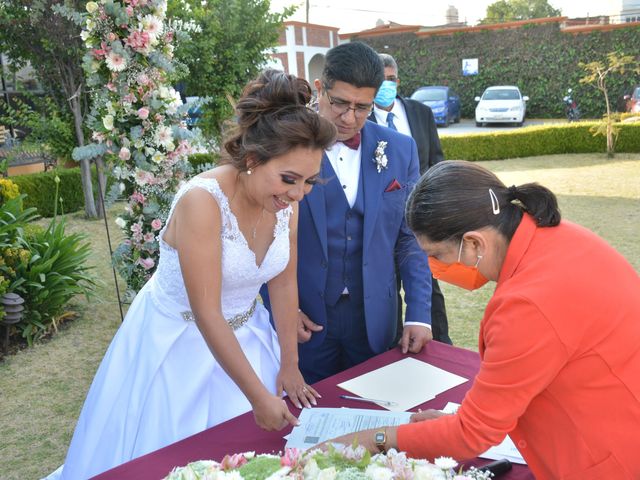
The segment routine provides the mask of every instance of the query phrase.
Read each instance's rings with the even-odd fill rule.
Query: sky
[[[460,21],[466,21],[468,25],[472,25],[485,16],[486,7],[496,0],[318,0],[308,0],[310,4],[309,13],[309,23],[340,27],[339,33],[351,33],[375,27],[377,19],[409,25],[421,25],[428,26],[444,24],[447,7],[451,4],[458,9]],[[621,1],[611,0],[548,0],[553,7],[561,9],[562,15],[570,17],[581,17],[613,14],[617,7],[619,12]],[[296,13],[287,20],[305,21],[305,0],[271,0],[272,11],[280,11],[287,5],[300,5]]]

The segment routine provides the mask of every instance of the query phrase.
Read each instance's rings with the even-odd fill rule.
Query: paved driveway
[[[476,127],[474,119],[462,119],[460,123],[456,124],[452,124],[448,127],[438,127],[438,132],[439,136],[468,134],[473,133],[487,133],[497,131],[506,131],[515,130],[529,126],[553,123],[566,123],[566,120],[562,119],[526,119],[523,127],[517,127],[510,124],[488,124],[488,126],[482,127]]]

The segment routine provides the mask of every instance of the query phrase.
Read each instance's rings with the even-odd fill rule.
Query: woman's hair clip
[[[498,215],[500,212],[500,208],[498,199],[496,195],[492,189],[490,187],[489,192],[489,194],[491,202],[492,207],[492,211],[494,215]]]

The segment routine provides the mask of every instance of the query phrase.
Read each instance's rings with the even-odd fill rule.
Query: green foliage
[[[255,457],[247,463],[241,466],[238,470],[243,479],[248,480],[263,480],[273,474],[281,468],[280,457]]]
[[[219,159],[219,154],[215,153],[199,153],[195,154],[189,155],[188,160],[196,174],[214,167],[218,163]]]
[[[27,224],[31,221],[35,220],[38,216],[34,208],[29,208],[23,209],[23,202],[25,194],[5,202],[0,207],[0,248],[4,248],[19,243],[18,240],[24,236],[24,231]]]
[[[547,17],[555,17],[561,15],[561,11],[552,7],[546,0],[499,0],[487,6],[485,18],[481,20],[480,24],[491,24]]]
[[[480,96],[487,86],[511,84],[519,86],[524,95],[530,96],[526,112],[529,117],[544,118],[564,117],[564,105],[561,99],[570,86],[584,118],[601,118],[605,111],[601,96],[597,90],[578,82],[585,75],[578,63],[605,59],[610,51],[634,53],[639,50],[640,26],[632,24],[627,27],[606,31],[597,31],[575,34],[561,32],[559,23],[532,24],[525,28],[511,28],[466,32],[453,35],[431,35],[418,37],[412,33],[361,38],[379,52],[383,51],[394,56],[398,62],[402,95],[410,95],[418,87],[426,85],[448,85],[461,96],[462,117],[473,118],[476,105],[474,96]],[[609,90],[614,105],[640,81],[640,76],[628,71],[625,75],[615,74],[609,78]],[[479,58],[479,75],[461,76],[462,60],[466,58]]]
[[[55,204],[54,198],[56,189],[55,177],[59,176],[60,182],[59,186],[60,194],[58,202],[58,213],[71,213],[82,209],[84,205],[84,199],[79,168],[60,168],[51,171],[34,174],[14,176],[10,178],[19,188],[21,192],[27,194],[24,203],[25,207],[35,207],[40,215],[44,217],[54,216]]]
[[[25,299],[25,315],[18,327],[29,344],[47,332],[53,324],[55,329],[57,317],[63,313],[66,305],[75,295],[82,294],[88,295],[93,289],[95,284],[89,273],[90,268],[85,264],[92,252],[84,234],[77,233],[66,235],[64,220],[56,222],[54,217],[47,229],[41,232],[35,231],[33,236],[24,238],[23,243],[30,256],[28,262],[20,263],[16,269],[16,276],[22,282],[13,290]]]
[[[183,80],[185,96],[211,97],[209,101],[202,107],[203,115],[198,124],[207,135],[219,137],[223,122],[232,115],[233,111],[229,98],[238,98],[247,81],[255,77],[267,60],[268,49],[276,45],[282,21],[294,11],[290,7],[282,13],[270,13],[270,0],[210,0],[206,2],[199,0],[168,0],[168,17],[187,21],[192,20],[201,27],[201,31],[192,33],[191,39],[183,42],[176,50],[176,56],[189,68],[189,75]]]
[[[634,72],[640,76],[640,62],[636,61],[632,55],[622,55],[615,52],[608,52],[606,62],[598,61],[594,61],[587,63],[579,63],[580,67],[586,71],[586,75],[580,79],[580,83],[593,85],[603,94],[606,107],[606,113],[603,117],[603,121],[598,125],[592,128],[593,135],[601,135],[605,137],[607,142],[607,153],[609,157],[613,157],[615,149],[615,145],[619,132],[619,128],[615,126],[615,122],[620,120],[612,112],[607,82],[611,75],[616,73],[622,75],[629,71]]]
[[[441,136],[441,142],[444,154],[446,159],[481,160],[491,160],[557,154],[606,152],[606,143],[604,137],[594,136],[591,130],[597,124],[593,122],[575,122],[567,125],[552,125],[532,127],[513,131],[470,135],[464,136]],[[617,124],[619,131],[617,147],[619,152],[640,152],[640,123]]]
[[[0,110],[6,113],[0,116],[0,123],[17,128],[26,128],[29,132],[24,142],[38,145],[57,158],[70,159],[72,151],[75,145],[75,139],[73,131],[73,121],[68,111],[63,110],[49,97],[37,97],[31,96],[30,100],[33,106],[18,97],[14,97],[9,105],[5,100],[0,100]]]

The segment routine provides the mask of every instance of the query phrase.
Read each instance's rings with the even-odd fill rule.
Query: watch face
[[[386,439],[385,437],[386,437],[384,432],[377,432],[375,435],[375,440],[376,444],[384,444]]]

